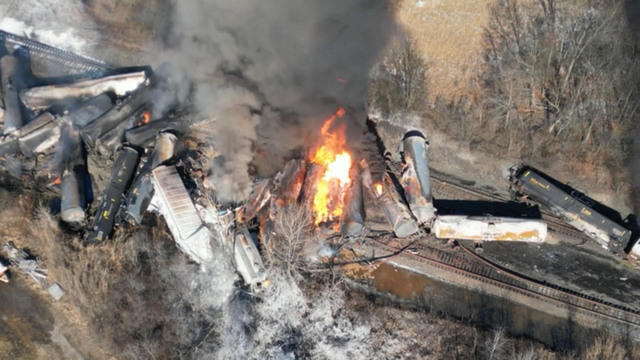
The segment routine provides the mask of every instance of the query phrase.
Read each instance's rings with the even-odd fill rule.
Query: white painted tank
[[[269,285],[266,275],[266,271],[261,257],[248,230],[246,228],[236,232],[234,239],[234,244],[233,251],[236,268],[247,284],[254,288],[258,288],[265,287]]]
[[[446,215],[444,216],[437,216],[433,223],[432,232],[437,238],[444,239],[477,240],[475,241],[511,241],[541,243],[545,240],[547,233],[547,224],[541,220],[535,219],[510,218],[506,217],[476,217],[461,215]]]

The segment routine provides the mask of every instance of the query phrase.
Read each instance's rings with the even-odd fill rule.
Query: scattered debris
[[[9,282],[9,278],[7,273],[8,269],[8,267],[4,265],[0,259],[0,282],[8,283]]]
[[[55,301],[59,301],[64,295],[65,293],[64,291],[58,283],[54,283],[47,288],[47,292],[53,297]]]
[[[47,274],[47,270],[41,266],[40,262],[32,255],[25,250],[18,249],[13,242],[9,241],[0,248],[1,253],[9,260],[10,264],[14,266],[22,272],[28,275],[38,284],[43,287],[46,285]]]

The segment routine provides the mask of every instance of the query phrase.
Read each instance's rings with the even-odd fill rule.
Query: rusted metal
[[[300,196],[305,178],[306,168],[306,161],[301,159],[292,159],[286,163],[284,169],[276,175],[275,180],[279,189],[278,193],[277,202],[279,207],[283,207],[296,202]]]
[[[271,179],[265,179],[258,182],[254,187],[248,199],[236,212],[236,222],[240,223],[244,223],[256,217],[261,210],[268,204],[272,196],[271,193]]]
[[[306,168],[305,177],[299,201],[312,210],[313,206],[313,199],[316,192],[317,184],[320,179],[323,175],[324,171],[323,167],[317,164],[309,163]]]
[[[420,224],[428,225],[435,215],[435,211],[432,200],[430,176],[427,159],[428,143],[424,135],[420,132],[415,130],[406,133],[403,139],[403,153],[405,165],[400,181],[402,185],[409,207]]]

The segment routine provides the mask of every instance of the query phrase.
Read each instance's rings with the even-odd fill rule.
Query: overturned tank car
[[[555,215],[561,218],[570,225],[583,232],[598,243],[604,248],[614,253],[621,253],[629,242],[631,235],[631,231],[595,210],[594,208],[584,202],[582,198],[564,190],[554,184],[539,173],[529,167],[518,165],[510,168],[510,176],[511,190],[517,197],[529,199],[547,208]]]
[[[427,158],[428,143],[424,134],[417,130],[413,130],[406,133],[403,138],[402,145],[402,152],[405,166],[400,180],[410,209],[417,220],[420,224],[429,225],[435,215],[435,210],[432,199],[430,177]]]

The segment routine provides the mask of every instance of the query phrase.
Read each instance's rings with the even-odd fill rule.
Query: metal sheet
[[[204,225],[178,173],[174,166],[160,166],[152,171],[152,180],[155,192],[160,204],[159,209],[167,224],[178,247],[192,260],[200,264],[210,262],[213,257],[213,253],[210,243],[211,235],[209,231]]]
[[[399,238],[407,237],[414,234],[419,231],[419,227],[415,220],[411,216],[406,206],[401,200],[391,179],[388,173],[384,175],[382,194],[375,192],[376,200],[378,204],[382,209],[385,215],[392,227],[395,235]]]

